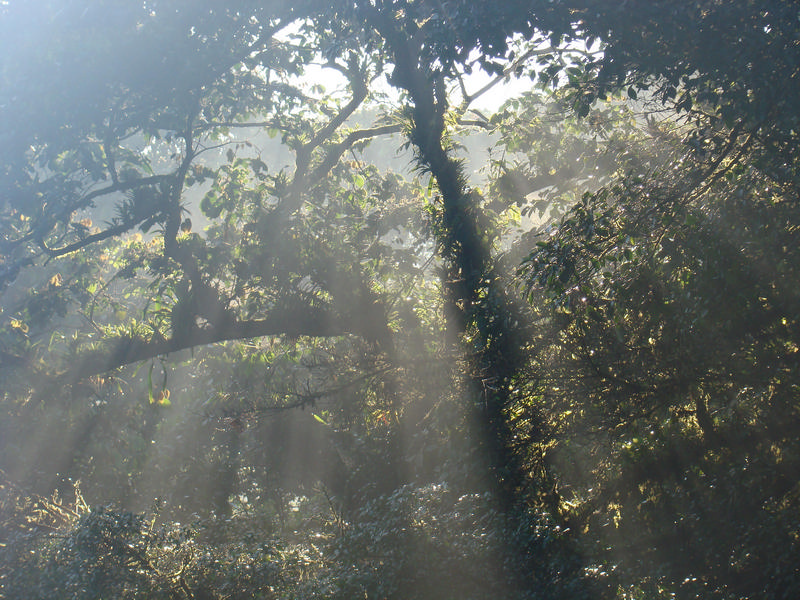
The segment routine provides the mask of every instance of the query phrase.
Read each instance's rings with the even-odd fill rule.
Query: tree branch
[[[292,307],[276,310],[265,319],[229,322],[221,326],[211,327],[194,327],[168,339],[158,338],[146,339],[122,336],[104,341],[99,348],[79,353],[71,362],[77,366],[60,375],[75,381],[94,375],[105,373],[126,365],[205,345],[237,340],[284,335],[291,337],[309,336],[316,337],[329,337],[350,334],[363,335],[362,327],[356,318],[347,319],[327,309],[316,309],[308,307]]]
[[[323,160],[313,171],[310,177],[311,181],[318,181],[325,177],[336,164],[343,154],[355,143],[362,140],[384,135],[395,133],[399,133],[402,129],[399,124],[394,124],[375,127],[370,129],[365,129],[351,132],[343,141],[331,147]]]
[[[75,252],[85,247],[123,233],[133,228],[137,224],[133,222],[118,225],[97,233],[90,235],[83,239],[63,247],[55,249],[51,249],[43,242],[39,245],[50,258],[55,258]]]

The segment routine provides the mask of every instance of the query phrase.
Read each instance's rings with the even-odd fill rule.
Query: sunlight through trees
[[[389,1],[9,0],[0,3],[0,596],[6,598],[564,599],[795,598],[800,594],[798,399],[800,380],[800,175],[800,11],[789,0],[672,2],[395,0]]]

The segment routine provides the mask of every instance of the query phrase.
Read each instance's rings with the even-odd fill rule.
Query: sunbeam
[[[800,143],[800,18],[791,0],[673,2],[397,0],[300,1],[202,0],[0,0],[0,598],[112,598],[342,600],[626,600],[792,598],[800,596],[799,456],[800,322]]]

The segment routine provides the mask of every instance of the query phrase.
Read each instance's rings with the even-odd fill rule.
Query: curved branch
[[[78,380],[94,375],[105,373],[126,365],[205,345],[237,340],[284,335],[291,337],[309,336],[316,337],[328,337],[362,333],[357,319],[347,319],[327,309],[315,309],[307,307],[294,307],[275,311],[264,319],[229,322],[221,326],[204,328],[196,326],[189,331],[185,331],[168,339],[160,338],[145,339],[123,336],[105,341],[100,348],[80,353],[72,362],[77,366],[62,374],[72,380]]]
[[[311,181],[318,181],[325,177],[336,164],[343,154],[354,144],[359,141],[376,137],[382,135],[387,135],[401,132],[402,128],[398,123],[391,125],[387,125],[361,130],[351,132],[343,141],[331,147],[323,160],[313,171],[310,177]]]
[[[63,247],[55,249],[49,248],[43,240],[39,245],[49,257],[54,258],[64,256],[82,249],[90,245],[120,234],[124,233],[134,227],[137,223],[124,223],[94,234],[90,235],[83,239]]]

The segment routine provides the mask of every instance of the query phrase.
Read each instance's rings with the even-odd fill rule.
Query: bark
[[[470,191],[458,160],[450,156],[443,143],[445,132],[444,116],[447,106],[443,77],[423,66],[419,58],[421,43],[415,38],[418,31],[400,29],[395,20],[377,11],[372,15],[373,24],[385,39],[393,55],[395,67],[391,82],[407,91],[413,103],[413,125],[411,136],[420,164],[430,171],[437,183],[442,202],[440,236],[443,257],[446,262],[445,289],[451,339],[456,339],[471,329],[476,330],[481,344],[481,351],[473,364],[470,376],[474,392],[479,395],[480,432],[494,489],[501,507],[508,511],[520,504],[521,492],[526,478],[519,457],[511,446],[512,435],[504,411],[513,400],[511,381],[522,369],[521,343],[512,324],[521,322],[509,298],[500,287],[476,194]]]

